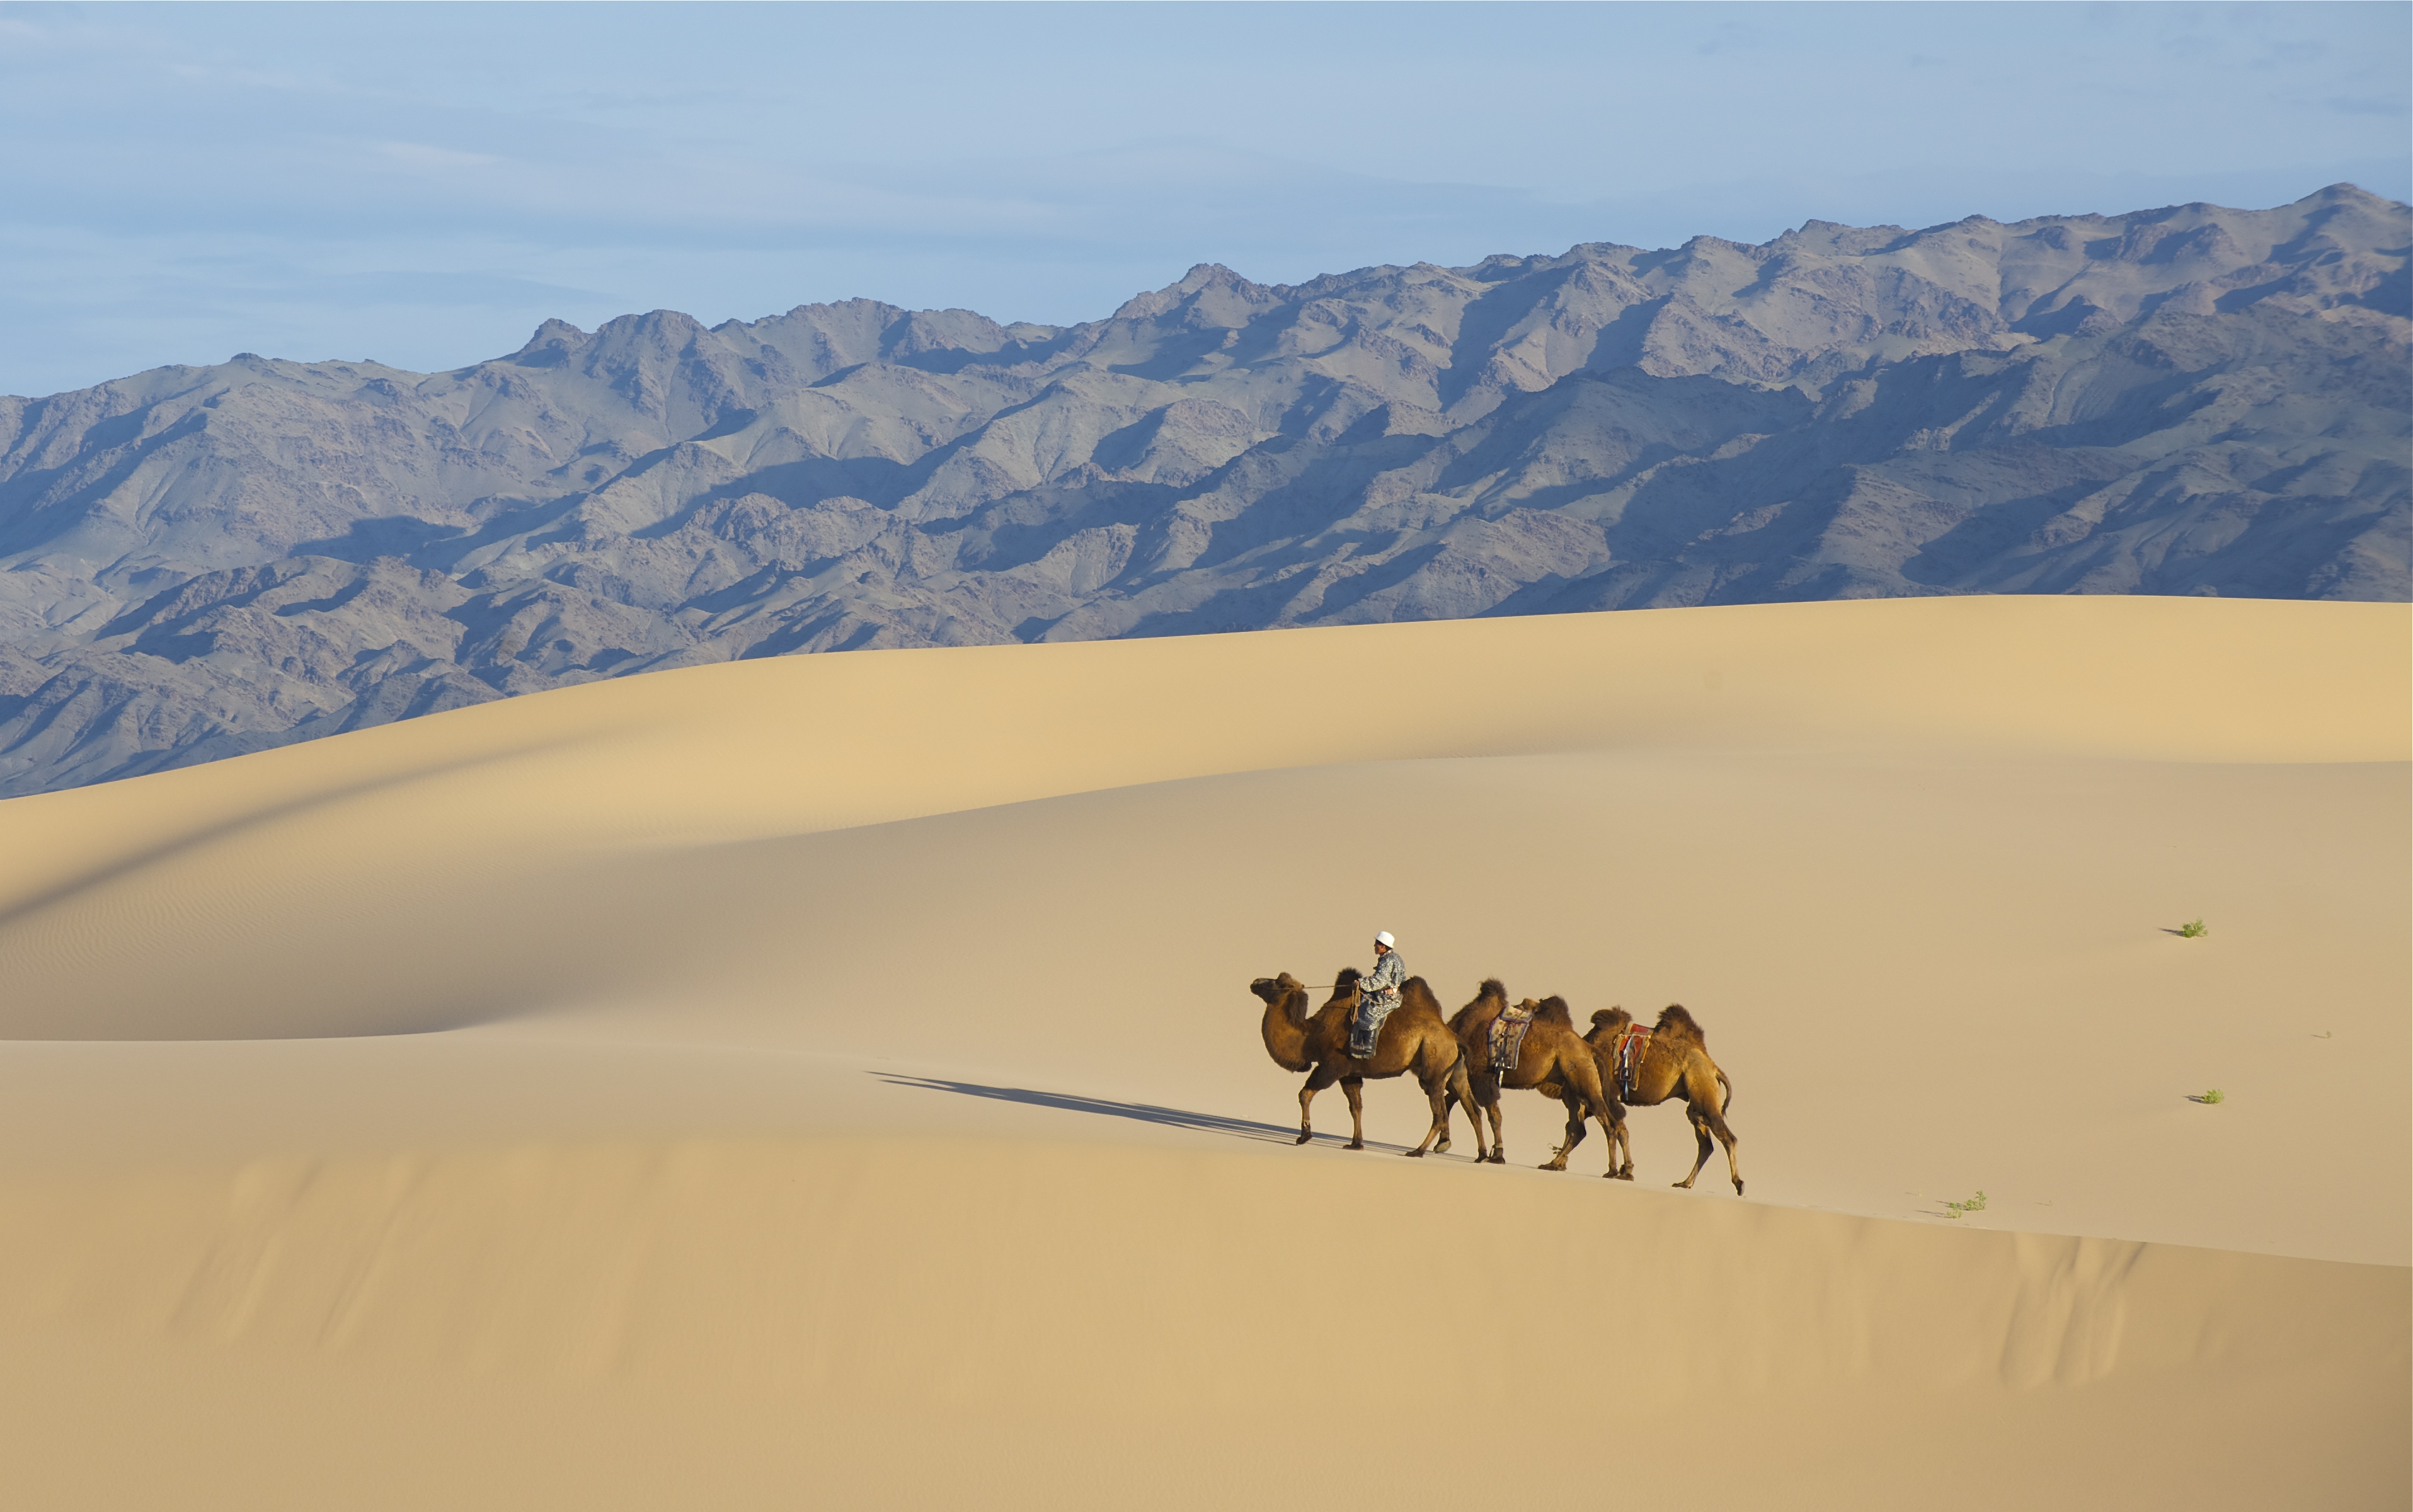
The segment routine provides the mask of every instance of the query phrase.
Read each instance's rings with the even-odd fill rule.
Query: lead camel
[[[1359,972],[1353,968],[1339,971],[1331,999],[1310,1016],[1306,1010],[1309,988],[1287,972],[1252,982],[1250,989],[1266,1003],[1261,1033],[1268,1055],[1287,1071],[1310,1073],[1300,1091],[1300,1145],[1311,1139],[1310,1104],[1316,1093],[1338,1081],[1348,1100],[1354,1123],[1350,1149],[1363,1149],[1362,1081],[1413,1075],[1428,1096],[1433,1124],[1411,1156],[1449,1149],[1447,1112],[1452,1094],[1473,1104],[1460,1044],[1442,1017],[1439,1004],[1422,977],[1409,977],[1401,986],[1401,1004],[1383,1022],[1372,1057],[1361,1060],[1347,1055],[1349,1027],[1357,1006]],[[1488,1154],[1480,1127],[1476,1131],[1479,1159]]]

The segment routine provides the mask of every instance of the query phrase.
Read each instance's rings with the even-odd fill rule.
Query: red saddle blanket
[[[1636,1089],[1635,1079],[1653,1031],[1637,1025],[1628,1025],[1620,1030],[1612,1044],[1609,1057],[1620,1102],[1630,1100]]]
[[[1504,1075],[1515,1069],[1521,1051],[1521,1045],[1534,1017],[1532,1010],[1511,1007],[1503,1011],[1491,1023],[1488,1030],[1491,1066],[1495,1076]]]

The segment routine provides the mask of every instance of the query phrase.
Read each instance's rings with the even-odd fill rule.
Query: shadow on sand
[[[1117,1118],[1274,1144],[1292,1145],[1296,1139],[1295,1129],[1214,1114],[1097,1098],[884,1073],[870,1074],[894,1086],[1004,1101],[1067,1111]],[[1338,1148],[1347,1143],[1340,1134],[1318,1133],[1312,1143]],[[1406,1147],[1369,1140],[1367,1149],[1404,1153]],[[1346,1107],[1340,1110],[1345,1122]]]

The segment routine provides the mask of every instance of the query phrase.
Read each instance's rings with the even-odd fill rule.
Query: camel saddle
[[[1621,1030],[1612,1044],[1610,1057],[1619,1101],[1630,1101],[1636,1090],[1635,1077],[1652,1034],[1652,1030],[1631,1024]]]
[[[1510,1007],[1503,1009],[1492,1021],[1488,1029],[1491,1068],[1495,1077],[1505,1075],[1516,1068],[1523,1042],[1534,1017],[1534,1010]]]

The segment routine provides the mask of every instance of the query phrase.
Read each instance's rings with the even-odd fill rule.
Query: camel
[[[1599,1059],[1599,1074],[1619,1113],[1611,1131],[1613,1167],[1622,1149],[1621,1177],[1632,1178],[1631,1145],[1623,1121],[1624,1105],[1651,1106],[1680,1095],[1697,1139],[1697,1157],[1691,1173],[1672,1186],[1688,1190],[1713,1151],[1712,1136],[1725,1147],[1734,1189],[1739,1196],[1745,1189],[1736,1159],[1737,1138],[1723,1118],[1732,1100],[1732,1083],[1708,1054],[1704,1030],[1684,1007],[1676,1003],[1664,1010],[1643,1045],[1628,1088],[1618,1082],[1615,1041],[1635,1020],[1621,1006],[1591,1015],[1592,1029],[1586,1038]],[[1564,1150],[1569,1151],[1586,1136],[1582,1119],[1570,1116]]]
[[[1564,1104],[1571,1122],[1579,1127],[1586,1117],[1597,1117],[1612,1143],[1609,1177],[1616,1178],[1616,1110],[1603,1085],[1594,1050],[1576,1030],[1565,1001],[1555,995],[1537,1003],[1529,999],[1518,1006],[1534,1012],[1513,1068],[1504,1077],[1494,1072],[1488,1030],[1508,1004],[1503,986],[1496,979],[1486,979],[1475,999],[1450,1019],[1472,1072],[1470,1079],[1474,1097],[1463,1104],[1481,1138],[1482,1127],[1477,1106],[1488,1111],[1491,1128],[1490,1164],[1504,1164],[1501,1091],[1504,1090],[1538,1090]],[[1564,1171],[1572,1140],[1539,1168]]]
[[[1412,1074],[1428,1095],[1434,1119],[1422,1144],[1406,1154],[1421,1158],[1429,1149],[1445,1153],[1449,1148],[1447,1110],[1452,1093],[1473,1102],[1460,1044],[1442,1017],[1439,1004],[1421,977],[1410,977],[1402,984],[1400,1003],[1382,1024],[1372,1058],[1361,1060],[1348,1055],[1349,1030],[1357,1006],[1359,971],[1346,968],[1337,974],[1333,997],[1310,1017],[1306,1011],[1308,988],[1288,973],[1254,981],[1250,989],[1266,1004],[1261,1030],[1267,1053],[1284,1070],[1311,1073],[1299,1094],[1301,1123],[1297,1143],[1304,1145],[1312,1137],[1310,1106],[1315,1093],[1338,1081],[1342,1087],[1352,1112],[1353,1134],[1347,1149],[1363,1149],[1361,1082]],[[1478,1160],[1488,1153],[1477,1127]]]

